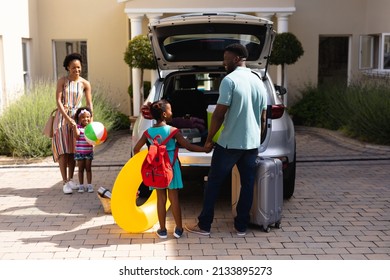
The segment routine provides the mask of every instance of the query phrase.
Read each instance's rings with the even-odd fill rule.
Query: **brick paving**
[[[390,260],[390,148],[364,144],[344,138],[336,133],[318,129],[297,127],[297,167],[296,190],[292,198],[284,202],[282,228],[266,233],[251,225],[246,237],[236,237],[232,230],[233,222],[229,189],[224,190],[217,204],[211,236],[200,236],[186,232],[181,239],[176,239],[171,235],[175,224],[169,211],[167,226],[169,233],[168,239],[162,240],[155,235],[156,226],[141,234],[127,233],[116,225],[112,216],[105,214],[96,193],[89,193],[66,195],[62,193],[59,169],[49,158],[29,164],[9,162],[3,159],[0,171],[0,260],[98,259],[171,260],[239,260],[244,259],[293,260]],[[112,187],[119,172],[130,156],[130,134],[126,132],[112,134],[108,142],[98,147],[93,165],[93,177],[95,189],[100,186]],[[188,175],[181,196],[184,223],[194,223],[200,210],[202,195],[202,185],[201,176]]]

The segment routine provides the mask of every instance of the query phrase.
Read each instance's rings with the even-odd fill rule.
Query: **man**
[[[204,193],[203,208],[198,218],[198,223],[192,226],[186,226],[187,231],[203,235],[209,235],[214,216],[214,207],[221,186],[236,164],[242,181],[240,195],[236,209],[237,215],[234,219],[234,228],[238,236],[245,236],[250,217],[250,211],[253,199],[253,192],[256,170],[256,159],[261,140],[261,134],[264,130],[266,119],[267,93],[262,80],[247,67],[245,63],[248,53],[247,49],[241,44],[233,44],[225,47],[223,63],[228,75],[222,80],[219,90],[220,95],[212,117],[205,146],[209,147],[213,145],[212,139],[223,123],[224,127],[214,149],[207,183]]]

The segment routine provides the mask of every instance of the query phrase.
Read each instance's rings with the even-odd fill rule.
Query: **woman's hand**
[[[69,117],[68,116],[67,120],[69,124],[73,127],[74,126],[75,128],[76,124],[75,120]]]

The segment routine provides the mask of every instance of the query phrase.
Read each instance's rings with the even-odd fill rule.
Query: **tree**
[[[138,90],[140,90],[134,94],[139,94],[140,98],[142,104],[144,100],[144,69],[153,70],[157,68],[156,64],[151,47],[151,44],[149,40],[146,35],[138,35],[129,41],[126,51],[124,54],[124,61],[132,68],[138,68],[141,70],[141,74],[139,84],[140,86]]]
[[[282,85],[285,86],[285,64],[290,65],[295,63],[304,53],[304,51],[300,42],[295,35],[289,32],[277,33],[273,43],[273,47],[269,61],[270,64],[275,65],[282,65]]]

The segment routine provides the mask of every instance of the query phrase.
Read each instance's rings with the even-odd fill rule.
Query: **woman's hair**
[[[85,107],[80,107],[76,112],[74,117],[75,119],[75,121],[78,125],[79,121],[79,115],[80,115],[86,111],[89,112],[91,117],[92,117],[92,113],[90,109],[91,108]]]
[[[163,119],[162,116],[162,114],[166,111],[166,107],[169,103],[167,100],[163,99],[162,100],[156,101],[150,104],[148,104],[150,109],[150,112],[153,118],[154,119],[158,121]]]
[[[82,62],[82,58],[81,54],[77,53],[72,53],[68,55],[67,55],[64,60],[63,65],[66,71],[68,71],[68,67],[71,61],[75,60],[79,60],[81,64]]]

